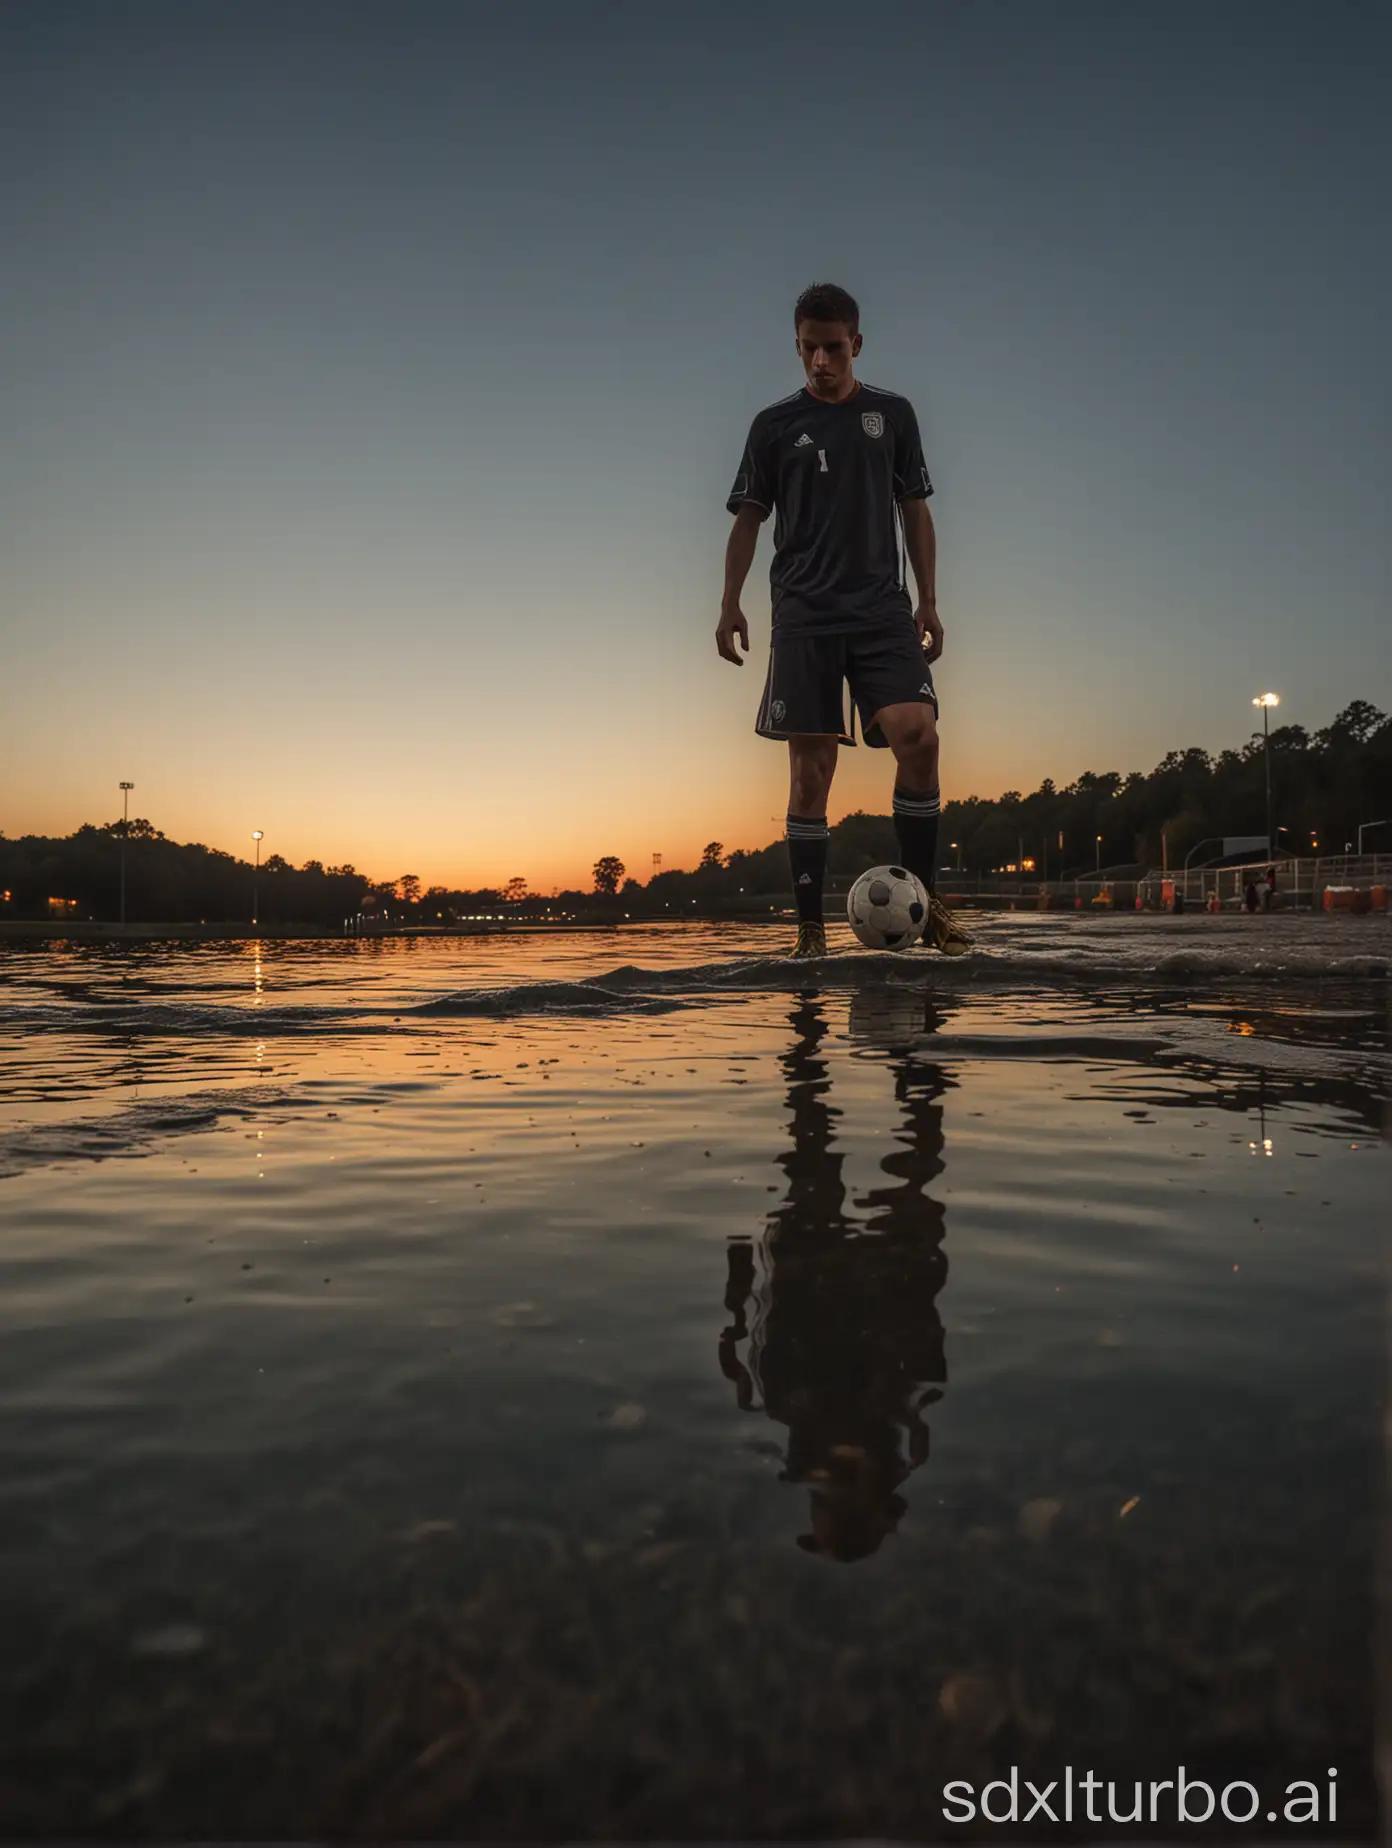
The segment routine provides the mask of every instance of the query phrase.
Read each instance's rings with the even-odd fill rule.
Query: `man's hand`
[[[730,608],[723,608],[716,632],[717,649],[721,657],[739,666],[743,665],[742,655],[735,648],[735,638],[738,637],[745,654],[749,652],[749,635],[747,623],[740,608],[737,604]]]
[[[943,627],[937,613],[936,604],[921,604],[914,613],[914,620],[924,651],[926,661],[930,664],[939,658],[943,651],[944,637]]]

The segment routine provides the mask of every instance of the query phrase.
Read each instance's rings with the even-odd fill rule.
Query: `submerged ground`
[[[844,953],[808,969],[771,960],[787,933],[693,925],[551,940],[17,947],[0,955],[0,1811],[7,1835],[560,1837],[971,1836],[987,1826],[944,1816],[946,1782],[1097,1774],[1129,1806],[1134,1780],[1250,1781],[1260,1808],[1246,1828],[1218,1817],[1208,1833],[1365,1838],[1373,1828],[1374,1568],[1380,1508],[1391,932],[1385,919],[992,917],[965,963]],[[1309,1778],[1322,1798],[1317,1829],[1282,1822],[1286,1785]],[[1103,1799],[1054,1832],[1112,1840]]]

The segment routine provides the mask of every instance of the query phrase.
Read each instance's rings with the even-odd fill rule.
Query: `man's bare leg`
[[[790,868],[799,920],[798,940],[793,955],[802,958],[827,953],[822,911],[828,838],[827,805],[840,747],[835,735],[797,734],[788,739],[790,776],[787,834]]]

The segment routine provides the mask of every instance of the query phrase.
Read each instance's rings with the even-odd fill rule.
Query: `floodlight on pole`
[[[252,837],[256,845],[255,851],[256,855],[253,888],[252,923],[254,928],[259,926],[259,865],[260,843],[264,836],[264,831],[258,829],[253,832]]]
[[[126,844],[128,832],[128,803],[129,793],[134,787],[133,782],[124,780],[119,783],[119,787],[123,793],[123,812],[120,855],[120,922],[123,927],[126,920]]]
[[[1271,769],[1269,743],[1269,709],[1279,704],[1279,696],[1271,691],[1253,698],[1252,703],[1263,709],[1266,812],[1267,857],[1271,859],[1273,852]]]

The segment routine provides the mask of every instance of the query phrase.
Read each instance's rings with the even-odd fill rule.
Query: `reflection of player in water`
[[[871,1210],[864,1220],[846,1216],[841,1155],[830,1151],[835,1110],[825,1099],[831,1084],[817,1050],[829,1029],[820,1004],[804,998],[791,1017],[798,1038],[785,1056],[793,1147],[778,1158],[789,1179],[785,1201],[770,1214],[757,1256],[750,1240],[731,1241],[726,1303],[733,1320],[721,1337],[720,1362],[743,1410],[757,1405],[790,1430],[783,1479],[811,1484],[811,1533],[798,1538],[803,1549],[846,1562],[874,1553],[907,1510],[897,1488],[929,1455],[929,1432],[920,1414],[946,1380],[943,1328],[934,1303],[948,1270],[942,1247],[944,1209],[922,1190],[943,1168],[942,1095],[949,1083],[938,1067],[916,1052],[900,1051],[890,1061],[903,1118],[899,1146],[881,1165],[900,1184],[877,1187],[853,1205]],[[909,1037],[936,1029],[933,1003],[919,996]]]

